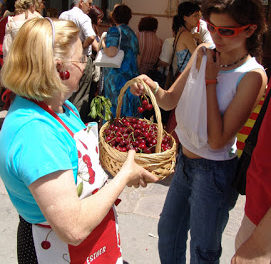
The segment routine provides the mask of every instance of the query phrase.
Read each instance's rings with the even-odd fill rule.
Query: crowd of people
[[[116,176],[111,180],[100,165],[98,138],[88,124],[91,100],[98,94],[108,97],[112,104],[112,115],[116,116],[117,100],[121,89],[127,81],[135,77],[142,80],[150,87],[160,108],[168,114],[163,126],[179,141],[176,167],[158,224],[158,249],[161,264],[186,264],[186,257],[188,233],[190,230],[190,264],[212,263],[218,264],[222,250],[221,243],[222,235],[229,218],[229,212],[235,205],[239,194],[233,186],[238,159],[236,152],[236,136],[261,98],[265,95],[268,78],[261,63],[263,34],[267,30],[261,0],[210,0],[199,3],[188,1],[180,3],[176,14],[172,20],[172,37],[163,41],[157,36],[158,20],[151,16],[144,17],[139,21],[137,33],[129,25],[133,11],[125,4],[116,4],[110,15],[110,26],[106,33],[101,34],[99,26],[103,18],[102,10],[94,6],[92,0],[74,0],[71,9],[63,12],[56,18],[46,16],[46,2],[38,0],[15,0],[12,7],[2,6],[0,26],[1,54],[1,93],[5,103],[1,112],[4,121],[0,131],[0,174],[11,200],[19,215],[17,239],[18,264],[51,263],[84,263],[119,264],[123,263],[115,206],[125,186],[146,187],[148,183],[156,182],[157,178],[134,161],[135,150],[129,151],[125,162]],[[271,107],[268,107],[260,130],[258,142],[253,153],[247,175],[247,197],[244,217],[236,239],[236,252],[231,261],[232,264],[269,264],[271,260],[271,235],[269,228],[271,221],[270,176],[270,143],[268,137],[270,130],[269,119]],[[189,99],[185,90],[193,74],[205,63],[203,88],[206,92],[206,110],[200,113],[207,135],[199,147],[191,136],[193,128],[186,124],[182,102]],[[121,114],[125,116],[138,116],[140,96],[144,94],[144,87],[139,83],[134,83],[127,91],[123,99]],[[120,49],[125,53],[120,68],[98,67],[94,64],[95,57],[101,48],[108,57],[115,57]],[[189,117],[192,121],[194,117],[192,111]]]

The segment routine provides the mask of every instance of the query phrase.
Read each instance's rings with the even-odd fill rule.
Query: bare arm
[[[163,90],[161,87],[155,95],[158,105],[165,110],[170,110],[174,109],[177,105],[187,80],[192,63],[196,55],[198,49],[203,46],[207,46],[204,44],[200,46],[196,49],[196,50],[192,55],[185,69],[180,75],[169,89],[170,90]],[[151,89],[154,93],[156,87],[155,83],[149,77],[145,75],[140,75],[142,76],[137,77],[143,79]],[[143,87],[140,85],[133,85],[131,88],[131,92],[136,95],[141,95],[144,91]]]
[[[255,70],[246,74],[237,87],[237,91],[235,96],[223,115],[220,114],[217,100],[216,89],[216,84],[211,84],[207,85],[207,116],[208,142],[212,149],[218,149],[224,146],[233,138],[247,120],[253,108],[259,101],[265,91],[267,80],[265,73],[261,70]],[[219,56],[217,55],[216,64],[213,60],[212,51],[207,51],[208,57],[206,72],[206,79],[216,79],[219,65]]]
[[[92,43],[92,47],[97,53],[99,49],[99,44],[96,39],[96,37]]]
[[[153,182],[157,180],[155,176],[138,165],[134,161],[134,151],[130,151],[127,159],[120,171],[115,177],[98,192],[93,195],[82,200],[78,199],[77,190],[74,181],[73,173],[71,170],[65,171],[59,171],[45,176],[32,183],[29,188],[45,217],[56,233],[62,240],[70,244],[77,245],[85,239],[91,232],[104,218],[124,188],[128,184],[139,184],[146,187],[146,182]]]
[[[261,221],[247,241],[244,242],[237,251],[232,259],[231,264],[270,264],[271,258],[271,232],[270,228],[271,224],[271,209],[269,209]]]
[[[111,46],[107,48],[104,40],[102,40],[102,47],[104,51],[107,56],[112,57],[116,56],[118,52],[118,47]]]
[[[83,47],[84,49],[90,47],[88,46],[92,45],[93,41],[95,40],[95,36],[90,36],[86,38],[83,43]]]

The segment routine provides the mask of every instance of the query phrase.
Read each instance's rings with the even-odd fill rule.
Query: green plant
[[[97,116],[106,121],[107,121],[111,120],[112,114],[110,109],[112,106],[111,100],[103,96],[97,96],[92,99],[90,107],[90,111],[89,116],[91,116],[94,120]]]

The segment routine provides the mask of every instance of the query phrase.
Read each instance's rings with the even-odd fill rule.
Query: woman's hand
[[[206,54],[207,56],[207,62],[205,75],[205,79],[208,80],[215,80],[217,77],[219,71],[220,59],[219,53],[212,49],[206,48],[207,47],[203,47],[198,50],[198,61],[197,65],[200,65],[201,60],[203,55]]]
[[[123,175],[123,177],[127,177],[127,184],[129,187],[133,186],[137,188],[138,186],[146,187],[148,182],[155,182],[159,179],[158,178],[148,171],[142,167],[137,164],[134,159],[135,155],[135,151],[131,149],[128,153],[128,156],[121,169],[119,173]]]
[[[138,83],[135,83],[130,86],[130,92],[134,95],[139,96],[145,93],[144,86],[142,84]],[[156,88],[156,85],[154,81],[149,77],[146,75],[143,74],[136,77],[137,78],[143,80],[150,88],[153,92]]]

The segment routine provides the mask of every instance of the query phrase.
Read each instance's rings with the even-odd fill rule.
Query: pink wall
[[[158,27],[157,34],[160,38],[164,40],[164,39],[172,36],[172,32],[171,28],[172,22],[172,16],[167,16],[166,12],[168,5],[168,1],[166,0],[125,0],[122,2],[126,4],[132,9],[133,15],[133,16],[129,24],[129,25],[136,33],[138,30],[138,24],[140,20],[143,16],[150,15],[155,16],[158,20]]]

